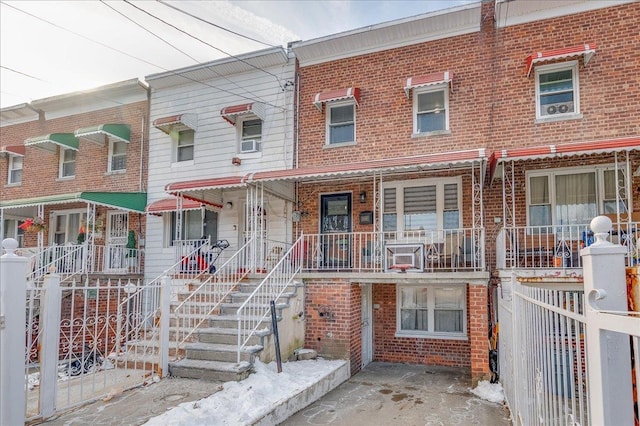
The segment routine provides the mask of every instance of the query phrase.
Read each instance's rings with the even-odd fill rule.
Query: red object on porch
[[[414,265],[412,264],[395,264],[390,266],[390,269],[396,269],[400,271],[398,272],[405,273],[406,273],[407,270],[414,267]]]

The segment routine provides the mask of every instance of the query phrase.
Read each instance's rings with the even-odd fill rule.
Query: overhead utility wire
[[[163,0],[155,0],[159,3],[164,5],[193,18],[217,28],[230,33],[249,40],[265,45],[269,47],[277,47],[277,46],[262,41],[231,30],[192,14],[175,6],[170,4]]]
[[[200,64],[201,62],[197,59],[190,55],[186,52],[163,38],[134,20],[129,17],[109,4],[104,0],[100,0],[100,2],[132,23],[147,32],[194,61],[195,63]],[[218,76],[228,81],[232,84],[263,102],[265,101],[258,96],[252,93],[231,80],[225,76],[222,75],[210,67],[206,67],[211,71]]]
[[[188,36],[193,38],[210,47],[228,56],[246,64],[255,69],[261,71],[274,77],[277,81],[281,88],[281,89],[285,90],[278,76],[268,71],[254,65],[205,41],[187,32],[164,20],[141,8],[135,5],[129,0],[124,0],[124,2],[130,5],[152,17],[177,30],[183,33]]]
[[[0,68],[5,69],[12,72],[40,81],[44,82],[48,82],[44,80],[26,73],[19,71],[13,69],[2,65],[0,65]]]
[[[152,66],[160,69],[166,72],[169,72],[177,76],[193,82],[201,84],[248,100],[255,100],[252,98],[234,93],[228,90],[223,89],[189,77],[177,73],[173,70],[168,69],[132,55],[118,49],[112,47],[100,42],[87,37],[68,29],[60,26],[45,19],[32,14],[16,7],[5,2],[1,2],[1,3],[27,15],[51,25],[59,29],[69,32],[82,38],[100,45],[109,49],[115,51],[133,59],[140,61]],[[281,106],[265,102],[266,105],[269,105],[279,109],[286,109]],[[122,105],[122,103],[114,100],[109,100],[111,101]]]

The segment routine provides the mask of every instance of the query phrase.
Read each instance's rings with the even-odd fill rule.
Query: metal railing
[[[207,321],[211,315],[219,313],[220,306],[237,287],[238,283],[248,274],[250,269],[247,265],[250,251],[253,247],[255,239],[251,239],[231,256],[228,260],[196,288],[191,291],[173,310],[173,316],[175,320],[173,326],[176,349],[181,349],[195,331]]]
[[[293,281],[296,274],[301,270],[305,255],[301,249],[305,236],[301,236],[278,260],[266,276],[237,310],[236,317],[238,325],[238,337],[237,362],[240,363],[242,351],[246,348],[250,338],[258,332],[263,323],[270,315],[270,302],[275,301],[276,303]]]
[[[375,233],[369,232],[336,233],[324,234],[305,234],[297,250],[304,255],[304,262],[301,266],[302,271],[367,272],[383,272],[392,271],[398,264],[407,265],[407,270],[419,272],[448,271],[485,271],[485,230],[481,228],[450,229]]]
[[[499,233],[496,244],[498,269],[512,268],[523,269],[533,269],[548,268],[555,269],[582,268],[581,249],[593,243],[594,238],[588,224],[579,225],[511,227],[503,228]],[[609,235],[609,241],[626,247],[625,262],[628,267],[640,263],[640,223],[636,222],[614,223]]]

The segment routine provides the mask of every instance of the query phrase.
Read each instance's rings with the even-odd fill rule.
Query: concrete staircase
[[[222,304],[218,314],[210,316],[203,326],[194,333],[195,341],[186,344],[184,348],[184,358],[174,362],[169,362],[169,372],[171,376],[221,381],[239,381],[245,379],[251,372],[254,361],[258,358],[265,362],[270,362],[269,356],[263,352],[267,344],[273,345],[270,315],[264,321],[264,325],[258,333],[252,337],[241,353],[241,361],[237,363],[238,331],[238,323],[236,319],[237,310],[249,297],[262,280],[262,276],[256,275],[239,284],[238,291],[231,294],[228,301]],[[282,319],[283,312],[291,307],[291,299],[297,297],[301,283],[291,284],[276,303],[278,322]],[[259,306],[263,308],[268,309],[268,306]]]

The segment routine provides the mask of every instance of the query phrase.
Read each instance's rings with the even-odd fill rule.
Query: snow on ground
[[[492,384],[487,381],[480,381],[476,388],[469,390],[474,394],[480,398],[491,402],[498,403],[504,403],[504,394],[503,389],[500,383],[496,383]]]
[[[283,363],[281,373],[277,373],[277,367],[275,362],[265,364],[257,360],[254,364],[255,373],[251,374],[248,378],[240,382],[227,382],[223,384],[223,389],[208,397],[195,402],[184,403],[159,416],[150,419],[145,425],[150,426],[180,425],[189,426],[229,425],[250,424],[272,410],[279,402],[287,400],[318,381],[338,368],[345,361],[339,360],[327,360],[317,359]]]

